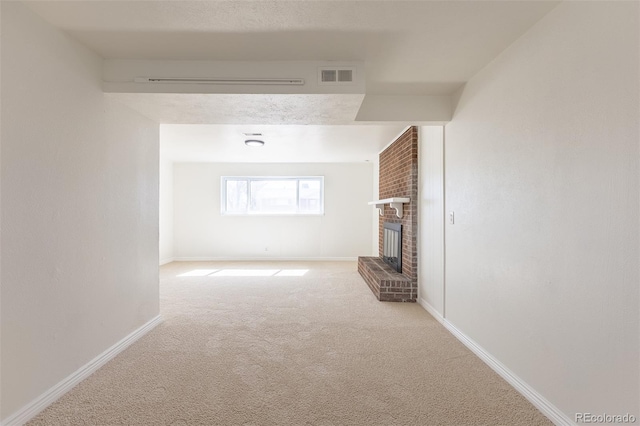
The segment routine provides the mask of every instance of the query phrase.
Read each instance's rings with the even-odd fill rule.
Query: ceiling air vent
[[[323,67],[319,68],[318,77],[318,82],[320,85],[335,84],[352,84],[354,81],[355,72],[355,68],[351,67]]]
[[[321,70],[321,82],[325,83],[330,82],[336,82],[337,80],[337,70],[323,70],[325,69]]]
[[[349,69],[342,69],[337,71],[338,73],[338,82],[352,82],[353,80],[353,70]]]

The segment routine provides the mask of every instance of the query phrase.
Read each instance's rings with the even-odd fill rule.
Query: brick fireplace
[[[402,218],[398,218],[395,210],[389,204],[385,204],[383,216],[379,216],[379,257],[358,257],[358,271],[379,301],[390,301],[415,302],[417,298],[417,267],[418,263],[417,248],[417,212],[418,190],[418,132],[417,127],[413,126],[408,129],[379,155],[379,200],[399,197],[411,199],[408,203],[403,204],[403,213]],[[382,261],[383,249],[383,235],[385,222],[397,223],[402,224],[402,246],[401,273],[396,272],[392,267]]]

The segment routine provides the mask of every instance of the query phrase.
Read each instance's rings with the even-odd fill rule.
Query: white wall
[[[173,240],[174,236],[173,223],[174,219],[173,208],[173,161],[161,157],[159,168],[159,234],[159,257],[161,265],[172,261],[174,254]]]
[[[433,309],[440,316],[444,316],[444,179],[444,128],[440,126],[420,126],[419,131],[419,210],[419,243],[418,292],[419,302],[429,310]]]
[[[174,252],[176,259],[251,258],[354,258],[360,255],[371,255],[372,207],[366,203],[372,199],[373,175],[372,164],[362,163],[259,164],[247,163],[174,163]],[[222,216],[220,210],[221,175],[251,176],[266,175],[284,176],[291,175],[323,175],[325,179],[325,216],[301,216]]]
[[[2,148],[1,335],[2,403],[0,417],[5,419],[158,314],[158,125],[105,98],[101,90],[101,59],[47,24],[19,2],[2,2]]]
[[[574,421],[576,412],[640,415],[639,368],[639,139],[639,4],[635,2],[563,2],[466,85],[451,123],[446,126],[446,211],[455,210],[456,225],[446,225],[446,318]]]
[[[379,219],[380,215],[379,210],[373,206],[370,206],[372,211],[372,224],[371,245],[372,243],[371,254],[373,256],[379,256]],[[379,157],[378,155],[372,163],[373,175],[373,183],[372,196],[370,201],[379,200]]]
[[[2,120],[2,85],[0,84],[0,423],[3,417],[2,404],[2,386],[1,382],[2,372],[2,367],[1,363],[2,355],[2,332],[1,328],[2,310],[2,257],[2,224],[1,220],[2,204],[2,160],[2,128],[1,124]],[[3,34],[2,23],[2,7],[0,7],[0,64],[1,66],[2,49],[1,34]],[[2,81],[2,68],[0,65],[0,82]]]

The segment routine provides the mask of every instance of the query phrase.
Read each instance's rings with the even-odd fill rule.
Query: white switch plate
[[[449,213],[449,222],[450,224],[454,224],[454,213],[455,212],[451,211]]]

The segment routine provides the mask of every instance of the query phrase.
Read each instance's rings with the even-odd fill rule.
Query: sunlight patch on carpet
[[[274,276],[289,276],[298,277],[303,276],[310,270],[306,269],[283,269]]]
[[[266,277],[274,275],[281,270],[275,269],[224,269],[210,275],[216,277],[220,276],[229,277],[247,277],[264,276]]]
[[[273,276],[280,277],[300,277],[305,275],[310,269],[227,269],[218,270],[216,269],[196,269],[191,271],[177,275],[177,277],[204,277],[208,276],[215,277],[269,277]]]
[[[191,271],[178,275],[178,277],[200,277],[207,276],[219,270],[215,269],[196,269]]]

